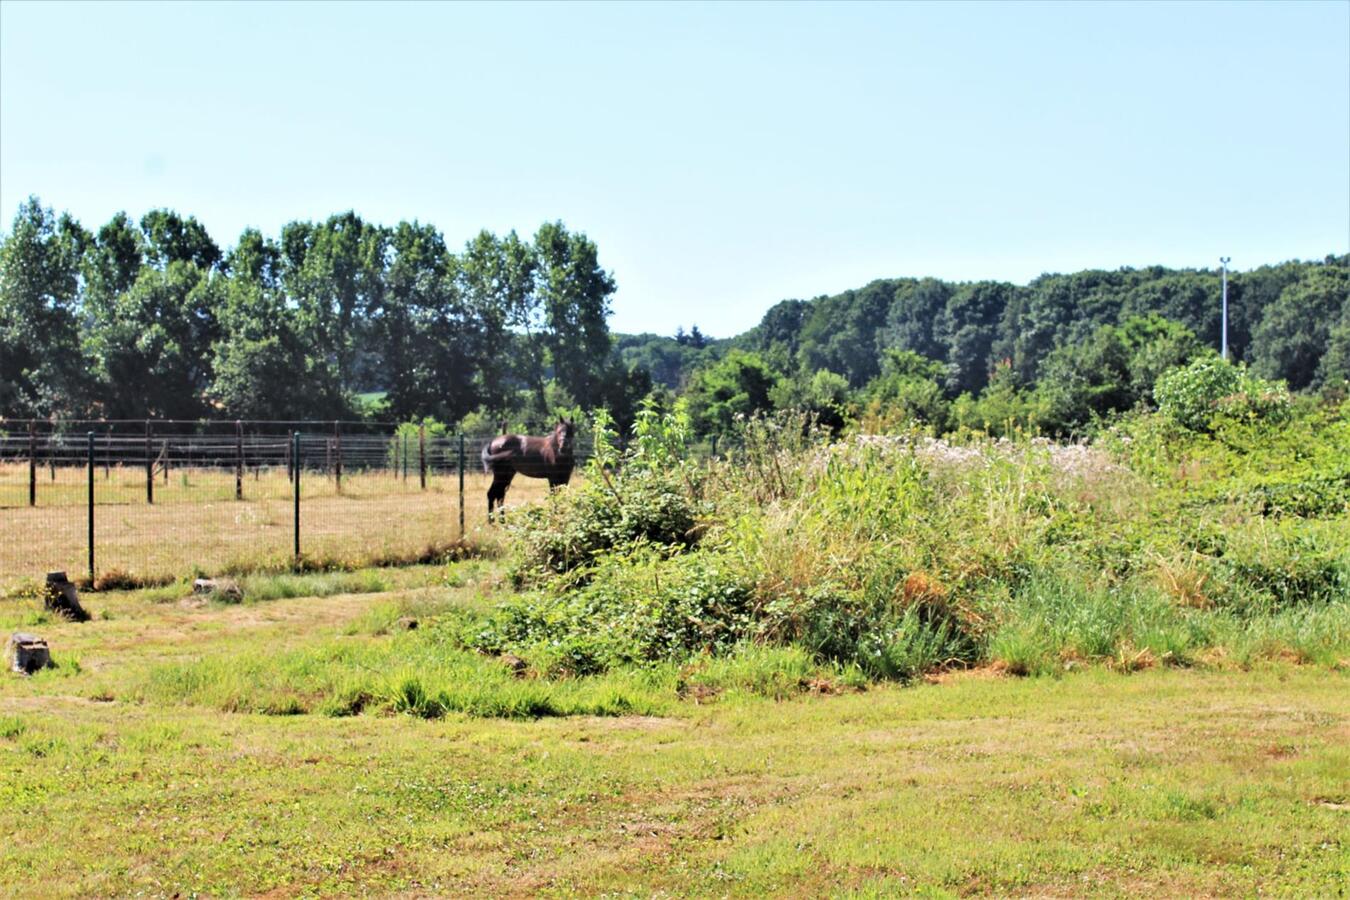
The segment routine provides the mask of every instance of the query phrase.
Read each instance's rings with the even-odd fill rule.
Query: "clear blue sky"
[[[1350,3],[933,4],[501,5],[60,4],[0,1],[0,209],[6,224],[29,193],[95,227],[115,213],[165,206],[195,215],[228,247],[248,224],[275,236],[284,222],[353,209],[371,221],[432,221],[456,248],[480,228],[527,233],[556,218],[591,235],[618,281],[614,328],[671,332],[681,324],[724,336],[750,327],[777,300],[834,292],[887,275],[1025,281],[1043,272],[1129,265],[1213,266],[1224,253],[1240,268],[1350,250]]]

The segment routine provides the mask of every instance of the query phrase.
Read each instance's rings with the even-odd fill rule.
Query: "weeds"
[[[1329,664],[1350,654],[1344,627],[1350,608],[1350,527],[1338,492],[1350,442],[1343,412],[1314,411],[1276,433],[1282,418],[1229,417],[1197,432],[1160,429],[1158,415],[1126,422],[1096,445],[1054,445],[1040,438],[938,440],[924,434],[856,435],[828,445],[806,422],[747,422],[740,449],[696,479],[670,463],[670,452],[602,452],[607,468],[590,479],[591,489],[558,499],[522,524],[518,567],[538,592],[511,600],[474,628],[465,642],[484,651],[517,653],[546,675],[589,675],[629,665],[720,658],[751,644],[801,648],[815,664],[839,665],[874,678],[907,680],[937,669],[988,663],[1017,674],[1046,674],[1091,662],[1127,672],[1158,665],[1191,665],[1224,646],[1238,662],[1277,655]],[[643,423],[646,444],[667,447],[683,434],[678,416]],[[1330,467],[1327,477],[1284,477],[1283,455],[1298,446],[1296,457]],[[1256,504],[1247,485],[1258,476],[1265,501]],[[1282,433],[1303,427],[1295,440]]]

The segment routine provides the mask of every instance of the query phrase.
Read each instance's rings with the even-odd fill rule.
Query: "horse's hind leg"
[[[488,518],[489,522],[493,521],[493,515],[494,507],[501,513],[507,490],[514,476],[514,471],[501,472],[493,471],[493,481],[489,488],[487,496],[488,500]]]

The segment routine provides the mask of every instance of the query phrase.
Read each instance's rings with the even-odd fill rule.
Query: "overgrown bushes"
[[[1166,416],[1142,415],[1125,421],[1095,445],[1057,445],[1037,438],[937,440],[920,432],[829,441],[808,422],[754,419],[742,425],[740,446],[728,459],[697,470],[681,458],[688,420],[645,411],[633,446],[620,454],[605,436],[587,482],[517,519],[519,582],[531,589],[463,628],[459,641],[482,652],[518,654],[543,675],[588,675],[618,668],[718,659],[752,646],[794,647],[816,663],[864,678],[905,680],[938,669],[992,663],[1016,673],[1039,674],[1094,661],[1127,670],[1153,665],[1188,665],[1227,652],[1244,663],[1272,654],[1334,662],[1350,655],[1350,534],[1344,502],[1344,460],[1350,457],[1345,409],[1225,417],[1208,404],[1204,429],[1178,431]]]
[[[1278,422],[1288,419],[1291,401],[1287,388],[1281,383],[1260,379],[1214,355],[1208,354],[1187,365],[1166,372],[1158,380],[1154,392],[1161,415],[1180,426],[1193,430],[1204,430],[1210,428],[1215,418],[1257,418]]]
[[[688,417],[682,405],[673,415],[660,416],[649,401],[638,414],[632,446],[620,457],[611,420],[602,411],[596,414],[595,448],[584,483],[571,490],[552,495],[548,502],[523,509],[509,525],[520,546],[515,578],[520,584],[545,582],[552,576],[583,570],[608,551],[638,543],[660,548],[690,547],[697,539],[698,516],[708,508],[701,495],[702,470],[691,463],[683,449],[689,433]]]

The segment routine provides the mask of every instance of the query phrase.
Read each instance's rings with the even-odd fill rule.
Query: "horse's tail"
[[[496,452],[492,452],[492,442],[488,442],[483,448],[480,454],[485,474],[493,474],[493,463],[511,460],[517,455],[514,449],[508,448]]]

